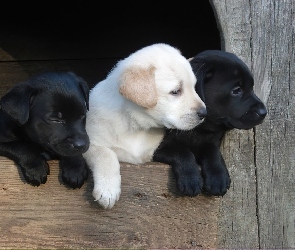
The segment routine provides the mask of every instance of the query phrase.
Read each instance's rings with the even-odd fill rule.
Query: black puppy
[[[62,172],[62,180],[72,188],[77,188],[81,187],[88,176],[88,168],[82,154],[89,148],[89,138],[85,130],[86,114],[88,108],[89,92],[89,88],[86,82],[81,78],[71,72],[48,72],[33,77],[26,82],[22,82],[16,85],[1,98],[0,123],[0,155],[5,156],[9,158],[19,165],[27,182],[35,186],[39,185],[46,182],[49,171],[49,167],[46,161],[53,159],[58,159]]]
[[[253,89],[254,80],[246,64],[235,55],[231,53],[221,51],[209,50],[201,53],[189,60],[197,79],[196,91],[201,96],[205,103],[207,108],[207,116],[204,122],[194,129],[190,131],[167,130],[163,140],[153,157],[154,161],[166,163],[171,165],[176,177],[177,184],[179,189],[184,195],[193,196],[197,195],[202,191],[209,195],[224,195],[230,186],[231,180],[225,163],[220,151],[220,145],[226,131],[233,129],[250,129],[257,125],[262,123],[267,113],[265,106],[258,97],[254,94]]]

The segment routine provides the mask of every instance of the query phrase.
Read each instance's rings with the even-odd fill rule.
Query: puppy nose
[[[199,109],[197,113],[197,114],[200,119],[204,119],[206,117],[207,113],[207,112],[206,108],[203,107]]]
[[[262,107],[257,110],[257,114],[262,117],[265,117],[267,115],[267,111],[266,108]]]
[[[86,142],[82,140],[75,140],[72,144],[75,148],[80,149],[81,149],[85,148],[86,144]]]
[[[76,149],[80,150],[84,150],[83,151],[88,149],[89,145],[89,144],[88,140],[86,140],[82,138],[69,138],[68,140],[72,146]]]

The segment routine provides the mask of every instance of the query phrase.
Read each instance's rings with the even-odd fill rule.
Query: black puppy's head
[[[48,72],[36,76],[25,82],[19,83],[8,92],[1,100],[1,108],[6,113],[18,124],[25,138],[30,141],[34,142],[50,152],[62,156],[71,156],[83,153],[89,148],[89,138],[85,130],[86,118],[86,113],[89,107],[89,88],[86,82],[81,78],[71,72]]]
[[[205,102],[207,109],[207,115],[206,119],[207,123],[214,124],[214,128],[228,130],[233,128],[244,129],[249,129],[263,122],[264,119],[267,113],[265,105],[262,102],[255,94],[253,90],[254,81],[251,72],[245,63],[235,55],[231,53],[217,50],[207,50],[190,59],[190,63],[197,78],[196,91]]]

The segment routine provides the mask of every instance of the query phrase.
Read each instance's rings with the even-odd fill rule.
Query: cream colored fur
[[[192,129],[203,121],[196,113],[206,107],[194,90],[196,79],[189,63],[181,54],[179,50],[166,44],[155,44],[140,49],[118,63],[104,80],[100,82],[90,91],[89,110],[87,114],[86,129],[90,139],[90,146],[84,156],[93,174],[94,182],[93,197],[103,208],[112,208],[119,199],[121,191],[120,161],[135,164],[140,164],[151,161],[155,150],[159,146],[164,134],[164,127],[185,130]]]

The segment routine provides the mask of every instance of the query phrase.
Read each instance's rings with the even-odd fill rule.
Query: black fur
[[[254,94],[253,89],[254,80],[251,73],[245,63],[232,53],[214,50],[209,50],[201,53],[190,60],[192,68],[197,78],[196,90],[206,104],[207,110],[207,116],[202,124],[190,131],[167,130],[163,140],[159,147],[155,152],[153,159],[154,161],[166,163],[171,165],[174,172],[179,190],[185,195],[190,196],[195,196],[202,192],[211,195],[224,195],[230,187],[231,180],[225,163],[220,151],[220,145],[226,131],[233,129],[250,129],[262,123],[267,113],[265,106],[258,97]]]
[[[71,72],[49,72],[38,75],[16,85],[1,98],[0,123],[0,155],[4,156],[9,158],[19,165],[27,182],[35,186],[46,183],[49,170],[46,160],[56,159],[60,160],[60,165],[62,172],[62,178],[63,182],[73,188],[77,188],[81,187],[88,176],[88,168],[82,154],[89,148],[89,138],[85,130],[86,114],[88,108],[89,92],[89,88],[86,82],[81,78]]]

